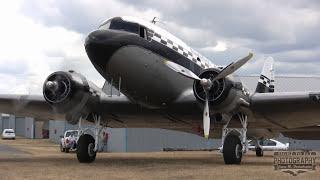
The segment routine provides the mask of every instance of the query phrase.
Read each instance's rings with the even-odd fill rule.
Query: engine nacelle
[[[231,77],[225,77],[212,82],[213,84],[209,91],[209,98],[208,98],[210,106],[210,111],[216,113],[220,113],[231,112],[237,109],[241,103],[244,103],[239,99],[247,99],[247,97],[244,93],[243,88],[241,82],[235,82]],[[199,81],[194,81],[193,88],[194,94],[196,98],[199,102],[203,104],[206,99],[206,95],[204,90],[202,86]],[[213,79],[221,70],[219,69],[211,68],[203,71],[199,76],[200,78]]]
[[[86,116],[93,111],[95,106],[99,100],[100,90],[92,83],[86,80],[86,78],[82,75],[73,71],[67,71],[69,72],[61,71],[50,74],[44,83],[43,88],[43,94],[45,99],[48,103],[52,105],[53,109],[58,113],[66,115],[66,120],[72,124],[76,124],[81,116]]]

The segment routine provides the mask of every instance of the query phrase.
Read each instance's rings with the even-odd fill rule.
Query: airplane
[[[218,66],[195,50],[188,46],[181,40],[165,30],[157,26],[155,22],[149,22],[135,17],[125,16],[109,18],[87,36],[84,44],[87,55],[93,65],[106,81],[105,85],[101,88],[85,78],[81,73],[72,70],[55,72],[49,75],[43,85],[43,95],[16,95],[0,94],[0,112],[22,116],[33,117],[38,120],[63,119],[72,124],[79,124],[80,133],[76,155],[79,163],[92,163],[95,159],[99,144],[99,133],[103,127],[126,128],[137,127],[170,129],[197,134],[206,138],[221,138],[221,151],[226,164],[240,164],[243,156],[248,150],[248,139],[252,139],[258,142],[262,139],[276,137],[281,133],[286,136],[298,139],[320,139],[319,127],[320,121],[320,92],[275,92],[273,59],[267,59],[260,75],[255,92],[250,92],[233,73],[253,58],[251,52],[247,56],[224,67]],[[86,120],[95,124],[93,136],[87,130],[82,128],[82,122]],[[262,156],[263,152],[260,143],[256,143],[256,156]]]

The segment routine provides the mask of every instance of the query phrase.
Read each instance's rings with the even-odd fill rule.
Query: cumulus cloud
[[[72,67],[72,68],[92,77],[99,77],[93,68],[86,68],[88,67],[92,67],[87,59],[83,45],[84,35],[76,32],[68,30],[60,26],[54,26],[48,27],[31,19],[24,16],[19,13],[21,2],[15,1],[2,6],[0,10],[4,15],[0,16],[0,20],[3,28],[1,29],[0,38],[2,43],[0,45],[1,52],[0,57],[0,75],[2,80],[11,80],[7,83],[1,83],[1,93],[11,93],[15,92],[24,94],[26,93],[41,94],[42,84],[47,76],[54,71],[61,69],[66,70],[62,66],[65,62],[77,65]]]
[[[62,26],[73,31],[76,31],[80,33],[86,34],[98,27],[102,22],[109,18],[116,16],[123,16],[127,15],[134,16],[147,19],[150,19],[156,16],[161,17],[159,12],[151,8],[144,8],[143,10],[139,10],[132,4],[128,3],[124,3],[118,0],[107,0],[109,1],[101,0],[70,0],[66,1],[54,0],[45,1],[41,0],[33,0],[29,1],[26,1],[22,4],[21,11],[23,14],[33,18],[47,26]]]
[[[113,0],[108,1],[96,0],[94,4],[90,0],[66,1],[50,0],[46,1],[38,0],[19,0],[3,3],[0,9],[1,14],[0,18],[2,25],[6,29],[1,29],[0,37],[2,42],[0,46],[2,52],[0,55],[0,78],[10,80],[10,82],[0,84],[1,93],[38,94],[42,94],[42,86],[45,79],[50,73],[59,70],[67,70],[72,69],[84,74],[87,78],[102,87],[104,80],[93,67],[87,56],[83,45],[86,35],[93,30],[106,19],[116,16],[125,15],[137,16],[143,18],[149,18],[154,16],[161,17],[157,11],[150,9],[140,11],[132,6]]]

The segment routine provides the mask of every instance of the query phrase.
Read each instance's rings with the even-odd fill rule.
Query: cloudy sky
[[[244,56],[250,51],[254,52],[255,56],[253,60],[240,70],[239,74],[258,74],[261,70],[264,59],[271,55],[276,61],[276,74],[305,75],[320,75],[320,2],[316,0],[273,0],[263,1],[245,0],[224,1],[200,0],[196,1],[176,0],[46,0],[13,0],[0,2],[0,21],[1,25],[0,34],[0,78],[2,82],[0,86],[0,93],[22,93],[39,94],[44,80],[51,73],[57,70],[64,70],[73,69],[82,73],[90,80],[101,86],[104,81],[94,69],[87,57],[83,45],[86,35],[93,30],[102,22],[110,17],[127,15],[134,16],[149,20],[156,16],[160,19],[159,25],[178,37],[200,52],[216,64],[225,65]]]

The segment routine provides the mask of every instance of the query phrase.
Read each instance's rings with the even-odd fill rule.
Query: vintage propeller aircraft
[[[274,137],[282,133],[287,136],[299,139],[319,139],[320,109],[320,92],[310,92],[280,93],[274,92],[274,81],[273,60],[268,59],[264,66],[255,92],[249,92],[239,80],[232,74],[252,58],[252,53],[241,59],[224,67],[217,66],[179,39],[151,22],[132,17],[114,17],[101,24],[98,29],[90,33],[85,40],[85,48],[88,56],[96,70],[105,78],[106,82],[103,88],[99,88],[78,72],[72,71],[60,71],[52,73],[45,81],[43,87],[43,96],[31,95],[0,95],[0,112],[25,116],[30,116],[39,119],[64,119],[72,124],[79,124],[81,130],[81,123],[84,119],[95,124],[94,136],[82,130],[78,141],[77,156],[79,162],[94,162],[99,144],[99,133],[102,127],[133,127],[162,128],[176,130],[198,134],[207,138],[222,138],[222,153],[226,164],[240,164],[243,155],[247,150],[247,138],[258,140],[265,138]],[[257,142],[256,152],[257,156],[262,156],[263,151]],[[112,88],[118,89],[116,93]]]

